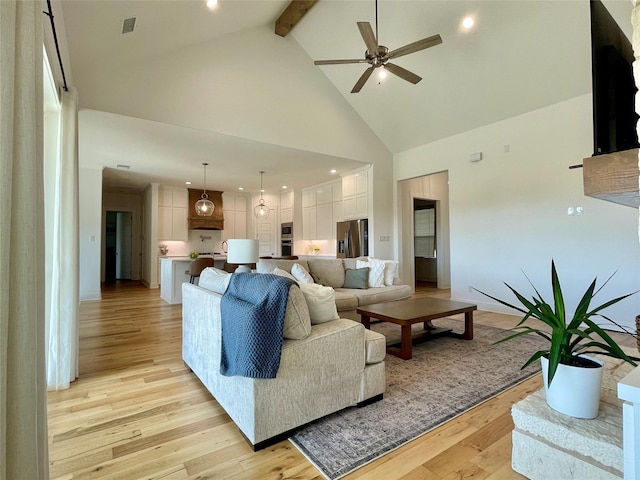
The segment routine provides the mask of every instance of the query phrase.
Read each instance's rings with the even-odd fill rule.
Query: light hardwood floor
[[[82,303],[80,311],[80,378],[67,390],[48,393],[50,479],[230,479],[320,479],[324,478],[287,440],[254,454],[226,414],[181,360],[181,305],[169,305],[160,299],[158,290],[150,290],[136,283],[125,283],[103,288],[101,301]],[[479,479],[521,479],[510,467],[512,422],[510,415],[511,405],[542,386],[538,375],[345,477],[349,479],[427,480],[468,478]],[[512,326],[515,317],[478,311],[474,322],[504,327]],[[415,294],[448,298],[450,291],[422,288]],[[629,336],[620,343],[635,345]]]

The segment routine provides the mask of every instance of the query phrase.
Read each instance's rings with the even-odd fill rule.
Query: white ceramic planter
[[[541,363],[547,404],[555,410],[561,413],[578,418],[592,419],[597,417],[599,408],[603,366],[603,362],[592,357],[584,355],[582,356],[599,364],[600,368],[589,368],[577,367],[560,364],[553,379],[551,386],[547,387],[548,359],[541,357]]]

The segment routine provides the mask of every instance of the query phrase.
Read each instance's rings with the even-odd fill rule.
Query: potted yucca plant
[[[506,306],[521,312],[524,316],[511,331],[517,331],[495,343],[501,343],[525,335],[534,334],[548,341],[547,347],[534,353],[522,368],[525,368],[540,358],[547,401],[552,408],[566,414],[580,418],[595,418],[598,412],[603,363],[596,359],[587,356],[587,354],[597,353],[624,360],[635,366],[639,358],[628,356],[603,328],[594,321],[595,317],[603,318],[626,333],[632,333],[600,312],[637,292],[630,293],[605,302],[594,308],[590,306],[595,295],[603,288],[613,275],[596,291],[596,278],[589,286],[579,302],[571,319],[567,321],[564,301],[561,286],[553,260],[551,266],[552,305],[544,300],[534,285],[529,281],[534,290],[535,294],[530,301],[505,282],[522,306],[517,306],[476,289],[480,293]]]

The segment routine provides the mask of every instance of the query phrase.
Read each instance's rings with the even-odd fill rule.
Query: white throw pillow
[[[356,262],[356,268],[360,268],[369,267],[369,271],[368,282],[369,287],[377,288],[385,286],[384,281],[384,275],[385,261],[369,257],[368,261],[358,260]]]
[[[284,277],[297,282],[296,278],[288,272],[284,270],[277,267],[273,270],[272,274],[273,274]]]
[[[231,278],[231,274],[223,270],[218,269],[214,267],[207,267],[201,272],[198,283],[198,286],[202,287],[222,295],[226,290]]]
[[[340,318],[337,312],[335,300],[335,293],[333,288],[313,283],[300,283],[300,288],[305,298],[308,308],[311,320],[311,324],[316,324],[323,323]]]
[[[387,286],[393,285],[394,280],[398,274],[398,261],[389,260],[385,260],[384,277],[384,284]]]
[[[299,283],[309,283],[313,284],[314,280],[306,269],[296,262],[291,269],[291,273]]]

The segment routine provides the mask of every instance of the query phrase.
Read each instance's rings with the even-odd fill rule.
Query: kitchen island
[[[190,281],[189,269],[192,259],[185,256],[178,256],[172,257],[166,256],[160,257],[160,271],[161,275],[160,284],[160,295],[162,299],[171,304],[182,304],[182,283]],[[198,258],[214,258],[215,267],[222,269],[226,260],[226,255],[204,255]]]

